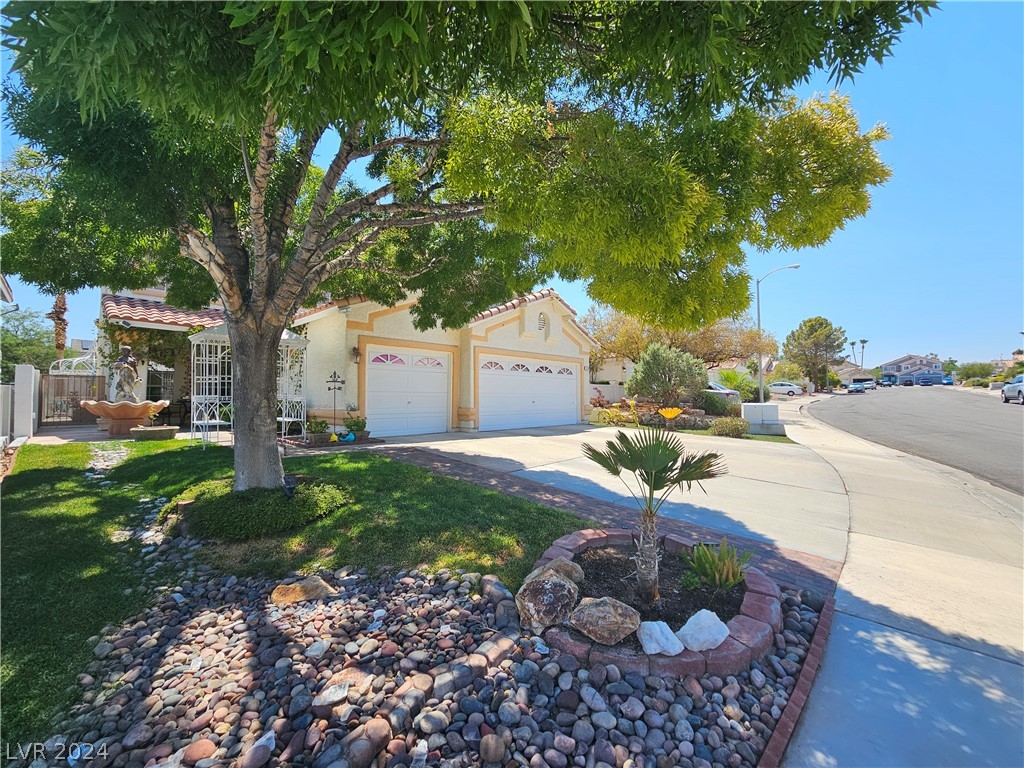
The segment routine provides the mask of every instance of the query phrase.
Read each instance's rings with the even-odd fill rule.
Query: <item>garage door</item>
[[[479,375],[479,414],[481,431],[573,424],[579,423],[579,365],[561,362],[497,357],[481,357]]]
[[[425,352],[370,346],[367,350],[367,379],[366,408],[367,428],[375,436],[412,435],[444,432],[448,430],[451,399],[450,392],[450,356],[445,353]]]

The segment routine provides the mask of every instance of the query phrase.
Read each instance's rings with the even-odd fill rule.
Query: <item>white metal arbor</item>
[[[197,432],[205,444],[209,439],[211,431],[218,433],[222,427],[230,427],[232,422],[232,385],[231,348],[226,326],[222,324],[196,333],[190,337],[191,351],[191,413],[193,434]],[[278,405],[277,420],[282,436],[287,434],[292,424],[298,424],[305,437],[306,404],[305,385],[305,357],[308,340],[286,329],[280,342],[278,358],[277,395]]]

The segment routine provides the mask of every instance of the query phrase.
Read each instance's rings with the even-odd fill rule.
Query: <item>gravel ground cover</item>
[[[817,622],[816,598],[784,592],[785,630],[776,636],[774,654],[735,677],[674,680],[625,674],[612,665],[581,669],[573,656],[554,657],[538,639],[520,635],[510,593],[492,577],[457,570],[376,572],[343,568],[318,574],[337,592],[319,600],[277,607],[269,599],[280,580],[224,574],[197,560],[202,542],[166,533],[156,519],[162,499],[141,500],[135,527],[113,534],[125,543],[142,542],[139,564],[148,574],[144,587],[156,596],[149,609],[89,640],[93,657],[78,678],[78,703],[54,719],[45,757],[13,761],[15,765],[66,765],[70,744],[83,744],[73,765],[129,767],[308,766],[315,768],[360,768],[364,766],[530,766],[534,768],[742,767],[755,765],[788,701]],[[510,639],[502,653],[492,653],[503,638]],[[167,565],[175,567],[175,578],[168,580]]]

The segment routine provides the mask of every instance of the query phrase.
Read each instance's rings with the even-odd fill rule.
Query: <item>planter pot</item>
[[[131,428],[129,431],[133,439],[137,441],[156,440],[165,440],[174,439],[179,430],[178,426],[141,426]]]
[[[358,431],[354,434],[356,434],[356,440],[368,440],[370,433],[369,431]]]
[[[108,431],[111,419],[107,418],[97,418],[96,422],[98,431]]]
[[[312,445],[324,445],[329,443],[330,439],[330,433],[315,433],[311,434],[307,434],[306,442]]]

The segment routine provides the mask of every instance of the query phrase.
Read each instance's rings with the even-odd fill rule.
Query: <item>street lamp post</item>
[[[758,402],[764,403],[763,388],[763,374],[761,344],[762,340],[760,306],[760,285],[762,281],[772,274],[779,271],[787,269],[800,269],[800,264],[792,264],[771,270],[756,281],[756,306],[758,338]]]

